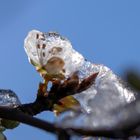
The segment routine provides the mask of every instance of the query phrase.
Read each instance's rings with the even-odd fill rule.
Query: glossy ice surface
[[[136,93],[129,88],[126,83],[125,83],[113,73],[110,69],[103,65],[98,65],[85,61],[83,65],[79,68],[79,75],[81,79],[85,78],[93,73],[99,72],[99,73],[94,84],[88,89],[82,92],[77,94],[74,96],[81,104],[81,109],[77,111],[69,111],[60,116],[58,120],[59,123],[63,122],[65,128],[66,127],[76,127],[94,129],[101,127],[102,128],[108,128],[114,125],[118,122],[119,116],[114,116],[114,114],[111,114],[111,111],[120,108],[134,100],[135,100],[135,95]]]

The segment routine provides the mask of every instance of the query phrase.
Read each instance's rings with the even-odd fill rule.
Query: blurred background
[[[140,2],[139,0],[131,1],[133,0],[119,0],[115,1],[109,0],[66,0],[11,0],[0,0],[0,74],[0,88],[7,89],[11,89],[17,93],[22,103],[26,103],[34,101],[38,87],[38,83],[42,80],[39,75],[35,70],[33,66],[29,64],[28,60],[23,47],[24,39],[29,31],[35,29],[45,32],[52,31],[56,31],[65,36],[72,42],[74,48],[85,56],[86,58],[94,63],[101,63],[111,68],[119,77],[128,68],[140,70],[140,61],[139,57],[140,51]],[[44,140],[48,139],[51,140],[55,140],[55,136],[32,127],[22,124],[19,127],[13,130],[9,130],[5,131],[5,134],[9,140],[15,140],[19,139],[21,140],[30,139],[37,140],[39,139]],[[45,112],[36,116],[38,117],[53,122],[55,119],[53,113]]]

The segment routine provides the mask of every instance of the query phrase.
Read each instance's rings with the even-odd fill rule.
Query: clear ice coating
[[[8,106],[15,107],[20,104],[20,102],[17,96],[13,91],[9,90],[0,89],[0,106]]]
[[[15,107],[21,104],[17,96],[14,92],[10,90],[0,89],[0,106]],[[2,120],[0,117],[0,132],[5,130],[5,127],[3,126],[1,122],[2,122]],[[17,122],[15,122],[16,127],[17,126]],[[14,123],[13,124],[14,126]]]
[[[24,47],[30,61],[34,66],[39,67],[44,67],[47,73],[51,72],[58,73],[64,70],[63,73],[66,78],[71,76],[72,72],[78,71],[80,80],[82,80],[90,75],[98,72],[99,73],[94,83],[91,87],[84,91],[73,96],[81,103],[81,109],[77,111],[69,111],[61,115],[60,116],[57,121],[58,124],[64,125],[64,127],[75,126],[84,127],[94,129],[100,127],[98,126],[105,127],[109,127],[117,122],[119,117],[110,114],[111,111],[117,108],[120,108],[134,100],[135,100],[135,91],[133,91],[118,77],[108,68],[101,64],[94,64],[88,61],[86,61],[84,57],[78,52],[73,49],[71,44],[69,40],[55,32],[43,33],[39,31],[33,30],[26,36]],[[61,68],[57,69],[58,67],[57,63],[51,63],[53,58],[57,60],[61,59],[64,62]]]

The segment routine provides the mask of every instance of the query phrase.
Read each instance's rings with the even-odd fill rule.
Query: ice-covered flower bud
[[[70,75],[71,74],[77,70],[80,65],[84,62],[84,59],[82,55],[77,52],[73,49],[71,44],[69,40],[59,34],[55,32],[51,32],[45,33],[35,30],[31,30],[33,31],[30,31],[25,39],[24,46],[26,52],[28,56],[29,60],[36,68],[39,73],[43,76],[50,75],[53,77],[54,74],[55,78],[60,75],[62,75],[65,77],[69,77]]]

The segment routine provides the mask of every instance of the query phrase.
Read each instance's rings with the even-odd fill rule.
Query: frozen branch
[[[63,83],[57,82],[53,83],[52,87],[48,94],[48,96],[42,96],[40,93],[37,97],[36,101],[32,103],[20,105],[20,106],[16,108],[12,108],[0,106],[0,118],[17,121],[36,127],[51,133],[56,134],[58,135],[58,139],[63,139],[61,140],[70,139],[71,134],[72,135],[81,135],[98,137],[119,138],[126,138],[132,136],[140,136],[140,135],[139,131],[135,130],[140,126],[140,100],[139,98],[131,103],[126,105],[124,108],[120,109],[114,110],[113,115],[118,115],[121,117],[120,118],[116,124],[110,128],[102,128],[100,127],[95,130],[91,130],[79,128],[64,128],[60,126],[38,119],[32,116],[44,111],[52,111],[52,108],[54,104],[59,102],[59,100],[69,95],[73,95],[78,92],[77,91],[77,90],[81,91],[84,90],[89,87],[91,83],[93,84],[97,74],[91,76],[84,80],[79,85],[79,78],[74,75]]]
[[[117,125],[112,127],[112,129],[104,129],[100,128],[95,130],[82,129],[76,128],[68,128],[66,129],[55,125],[46,121],[43,121],[39,119],[33,117],[22,112],[16,108],[14,108],[0,107],[0,117],[3,118],[17,121],[33,126],[52,133],[57,134],[59,133],[61,138],[61,133],[59,132],[65,132],[71,135],[72,134],[82,135],[91,136],[96,136],[114,138],[122,138],[132,136],[139,136],[139,134],[134,131],[136,128],[140,126],[140,113],[139,108],[140,104],[140,100],[137,100],[129,104],[118,112],[118,111],[113,112],[121,115],[126,114],[127,114],[127,117],[125,118],[121,118],[120,122],[117,123]],[[132,115],[133,113],[133,117]]]

